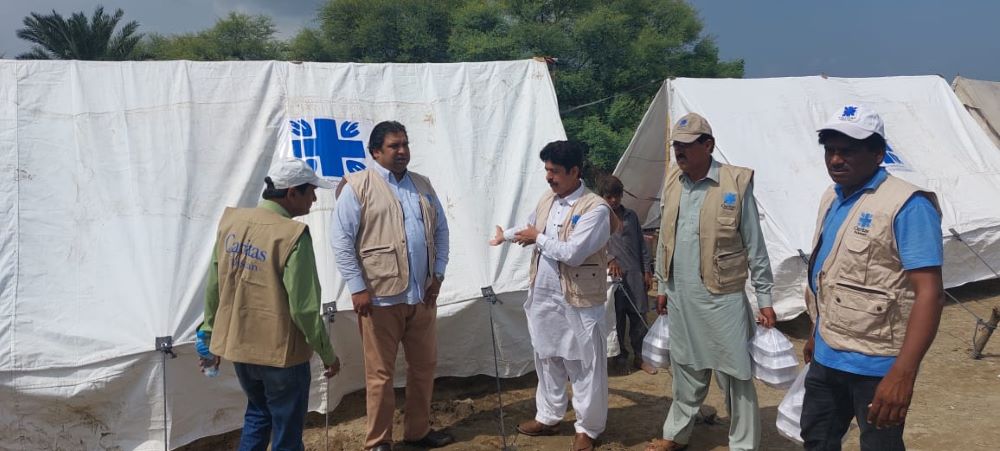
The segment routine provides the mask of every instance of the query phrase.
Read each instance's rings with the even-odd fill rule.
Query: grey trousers
[[[730,414],[729,446],[731,450],[756,450],[759,446],[761,434],[761,426],[756,391],[752,380],[740,380],[723,373],[710,370],[697,370],[671,360],[673,400],[663,427],[663,438],[682,444],[688,444],[696,416],[707,394],[708,388],[713,372],[716,374],[718,385],[725,395],[727,410]]]

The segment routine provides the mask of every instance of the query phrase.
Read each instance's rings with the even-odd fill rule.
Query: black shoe
[[[411,446],[425,448],[437,448],[445,446],[454,442],[454,437],[442,431],[438,431],[430,430],[422,439],[414,441],[404,440],[404,443]]]
[[[392,447],[391,443],[381,443],[370,449],[369,451],[392,451]]]

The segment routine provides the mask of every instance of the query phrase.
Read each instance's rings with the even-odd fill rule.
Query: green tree
[[[326,53],[319,58],[307,58],[313,60],[375,62],[445,62],[452,61],[448,53],[448,40],[451,30],[451,10],[463,2],[459,0],[331,0],[319,10],[320,25],[319,31]]]
[[[180,59],[195,60],[260,60],[283,59],[287,45],[275,37],[276,29],[272,19],[264,15],[250,15],[233,12],[226,17],[218,20],[211,28],[199,32],[167,36],[153,34],[145,44],[144,52],[153,59],[168,60]]]
[[[681,0],[616,0],[606,1],[570,0],[489,0],[467,2],[453,13],[454,28],[449,38],[449,51],[454,60],[468,61],[524,58],[534,56],[551,56],[559,60],[551,69],[563,116],[563,122],[569,137],[586,142],[590,149],[589,160],[599,172],[610,172],[627,146],[661,80],[671,77],[743,77],[743,60],[720,61],[717,47],[712,38],[703,35],[701,22],[693,8]]]
[[[135,49],[143,34],[137,32],[139,25],[136,21],[127,22],[115,32],[124,15],[122,9],[116,9],[112,15],[105,14],[103,6],[97,6],[89,19],[81,12],[74,13],[67,19],[53,10],[51,14],[40,14],[33,12],[23,20],[24,27],[15,31],[18,37],[34,44],[29,52],[18,55],[18,59],[67,59],[90,60],[125,60],[133,58]]]

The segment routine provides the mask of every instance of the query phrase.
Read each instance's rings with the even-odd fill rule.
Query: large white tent
[[[502,376],[518,376],[532,369],[531,349],[522,310],[529,253],[516,248],[486,246],[494,224],[520,224],[547,186],[537,152],[546,142],[565,138],[552,85],[545,62],[529,61],[414,65],[392,64],[300,64],[280,62],[92,62],[0,61],[0,450],[71,449],[158,450],[240,427],[245,402],[230,365],[223,365],[221,377],[209,380],[197,372],[192,333],[202,317],[204,280],[218,218],[226,205],[255,206],[270,163],[289,154],[305,158],[332,179],[366,164],[365,143],[373,123],[397,119],[408,127],[412,150],[411,168],[430,177],[442,199],[451,228],[451,261],[439,304],[439,377],[494,373],[487,303],[481,301],[480,287],[492,285],[505,303],[495,307]],[[325,302],[337,301],[342,312],[332,327],[332,341],[344,365],[327,390],[315,358],[311,409],[334,407],[344,394],[364,387],[357,323],[326,243],[333,193],[322,191],[312,213],[304,218],[314,237]],[[155,349],[155,337],[172,337],[176,360]],[[401,359],[397,375],[406,373]]]
[[[975,120],[992,140],[995,145],[1000,146],[1000,82],[978,80],[957,76],[952,83],[953,90]]]
[[[991,271],[948,231],[953,228],[995,268],[1000,267],[1000,153],[941,77],[929,76],[849,79],[814,76],[797,78],[747,79],[676,79],[663,82],[614,173],[622,179],[628,192],[623,202],[647,219],[647,226],[658,227],[659,199],[668,153],[668,125],[688,112],[697,112],[710,120],[716,139],[715,159],[755,169],[755,194],[761,211],[761,220],[775,278],[775,308],[780,319],[788,319],[805,311],[803,292],[806,266],[798,252],[810,253],[819,199],[831,182],[825,170],[822,148],[817,144],[816,130],[844,105],[855,103],[872,106],[884,119],[890,150],[885,164],[891,173],[937,193],[942,205],[945,254],[944,276],[946,288],[995,276]]]

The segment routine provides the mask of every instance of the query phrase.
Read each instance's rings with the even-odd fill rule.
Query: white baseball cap
[[[310,184],[319,188],[323,188],[330,189],[335,188],[335,184],[318,176],[308,164],[304,160],[296,158],[285,158],[272,166],[269,171],[268,176],[271,180],[275,189],[286,189],[306,184]]]
[[[834,115],[822,128],[816,131],[828,130],[832,130],[840,132],[852,138],[860,140],[866,139],[873,134],[877,134],[885,138],[885,134],[883,121],[877,113],[867,106],[850,104],[842,107]]]

